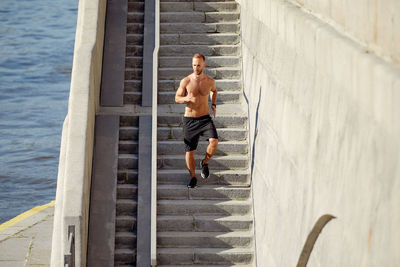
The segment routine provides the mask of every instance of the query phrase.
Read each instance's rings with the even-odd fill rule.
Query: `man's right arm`
[[[191,98],[191,95],[188,95],[187,92],[186,87],[188,83],[189,79],[187,78],[185,78],[181,80],[180,85],[176,93],[175,98],[175,102],[181,104],[185,103],[190,102]]]

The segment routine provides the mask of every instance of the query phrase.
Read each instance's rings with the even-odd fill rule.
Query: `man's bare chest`
[[[201,95],[204,96],[209,94],[210,93],[211,85],[206,81],[199,81],[194,80],[190,81],[186,88],[187,88],[188,93],[192,93],[195,96]]]

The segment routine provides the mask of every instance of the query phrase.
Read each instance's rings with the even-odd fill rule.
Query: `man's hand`
[[[189,93],[188,94],[185,99],[185,101],[186,103],[191,102],[192,102],[193,97],[193,93],[191,92]]]

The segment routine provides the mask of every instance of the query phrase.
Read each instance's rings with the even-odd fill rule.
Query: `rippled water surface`
[[[46,204],[55,198],[59,150],[63,120],[66,116],[73,54],[78,0],[0,0],[0,7],[0,224],[35,206]]]

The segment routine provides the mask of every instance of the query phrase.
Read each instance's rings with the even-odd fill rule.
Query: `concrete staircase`
[[[138,117],[130,116],[120,116],[119,147],[118,170],[117,200],[116,211],[115,253],[114,258],[115,266],[136,266],[136,242],[137,210],[138,167],[138,133],[139,129],[138,122]]]
[[[126,62],[125,76],[124,97],[124,104],[140,104],[142,95],[142,77],[143,55],[143,42],[144,20],[144,0],[128,0],[128,7],[127,30]]]
[[[196,1],[161,0],[161,28],[159,59],[158,154],[158,172],[157,259],[159,267],[168,266],[210,266],[253,266],[253,225],[251,191],[249,185],[248,147],[246,123],[247,115],[241,104],[240,28],[238,7],[235,1]],[[199,186],[195,189],[188,189],[186,185],[190,177],[185,165],[182,129],[182,120],[184,105],[175,104],[174,97],[181,79],[192,72],[191,61],[193,53],[202,53],[206,56],[207,74],[216,80],[218,92],[217,118],[213,119],[220,137],[218,151],[209,163],[211,174],[207,180],[202,180],[198,169]],[[195,155],[197,169],[200,161],[204,156],[207,140],[201,140]]]

